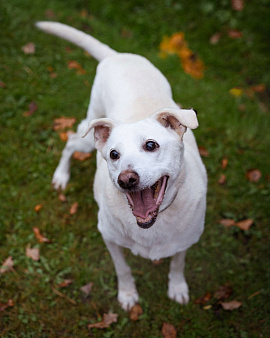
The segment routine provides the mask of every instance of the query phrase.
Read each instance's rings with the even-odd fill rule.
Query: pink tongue
[[[133,212],[134,216],[138,216],[142,218],[147,218],[150,213],[157,209],[157,206],[155,201],[152,195],[153,194],[151,188],[148,188],[141,191],[136,192],[132,193],[133,207]]]

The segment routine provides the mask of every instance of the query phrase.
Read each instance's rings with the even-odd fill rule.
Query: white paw
[[[137,302],[138,304],[139,297],[137,292],[136,289],[133,289],[128,291],[124,290],[119,290],[118,295],[118,301],[123,309],[126,311],[129,311]]]
[[[177,284],[169,283],[168,293],[168,297],[173,300],[181,304],[187,304],[189,301],[189,291],[188,286],[186,282],[181,282],[183,283]]]
[[[61,169],[57,168],[54,173],[52,181],[53,186],[56,190],[60,189],[64,190],[65,189],[70,178],[70,176],[69,172],[60,170]]]

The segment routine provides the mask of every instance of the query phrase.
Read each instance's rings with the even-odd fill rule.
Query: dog
[[[131,271],[124,258],[123,248],[129,248],[135,255],[154,260],[172,256],[169,273],[168,297],[179,303],[186,304],[189,300],[189,290],[184,275],[184,270],[186,250],[198,241],[203,231],[206,207],[207,175],[199,153],[195,138],[191,130],[198,127],[197,112],[192,109],[182,109],[173,101],[171,87],[163,74],[142,56],[126,53],[119,53],[89,35],[66,25],[54,22],[39,22],[36,24],[39,29],[67,40],[81,47],[93,56],[99,62],[91,93],[86,119],[79,124],[76,134],[71,134],[63,151],[59,164],[54,173],[52,182],[55,189],[65,189],[70,177],[70,160],[73,153],[77,151],[89,153],[97,148],[97,168],[94,184],[94,196],[99,207],[98,218],[98,228],[113,260],[118,280],[118,300],[122,308],[128,312],[138,301],[139,297]]]

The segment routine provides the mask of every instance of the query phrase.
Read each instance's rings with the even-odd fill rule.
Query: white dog
[[[36,24],[40,29],[63,38],[83,48],[99,61],[91,95],[86,119],[81,122],[76,133],[70,136],[63,152],[62,157],[53,177],[53,184],[56,189],[60,188],[65,189],[70,176],[69,172],[70,158],[75,151],[90,152],[97,148],[97,169],[94,186],[94,195],[99,207],[98,220],[98,227],[113,259],[118,279],[118,299],[123,309],[128,310],[138,302],[138,293],[129,267],[126,263],[121,248],[128,248],[134,253],[153,260],[172,256],[169,275],[168,297],[184,305],[189,299],[189,291],[184,275],[185,251],[198,240],[203,231],[206,205],[207,175],[199,154],[195,139],[191,130],[199,126],[194,109],[181,110],[173,100],[170,85],[160,71],[143,57],[134,54],[118,53],[87,34],[65,25],[51,22],[40,22]]]

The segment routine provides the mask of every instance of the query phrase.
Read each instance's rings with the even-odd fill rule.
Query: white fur
[[[190,129],[199,126],[194,110],[181,110],[173,100],[170,86],[165,77],[146,59],[138,55],[117,53],[97,40],[73,28],[58,23],[42,22],[37,24],[40,29],[64,38],[91,52],[93,56],[100,60],[93,86],[86,120],[81,121],[76,134],[70,136],[59,164],[53,176],[53,184],[56,189],[60,188],[65,189],[69,179],[69,167],[70,159],[74,151],[91,152],[95,146],[99,150],[97,154],[97,169],[94,186],[95,198],[99,206],[98,227],[113,259],[118,279],[118,299],[123,309],[128,310],[138,301],[138,294],[130,269],[123,258],[122,247],[128,248],[134,253],[153,260],[173,256],[170,267],[168,296],[183,305],[189,301],[188,287],[184,277],[184,267],[185,251],[198,240],[203,231],[206,203],[207,178],[205,169],[199,154],[194,136]],[[161,177],[165,175],[169,176],[166,192],[155,223],[148,229],[143,229],[138,226],[130,208],[123,190],[118,183],[118,177],[124,170],[132,170],[139,174],[139,190],[152,186]],[[144,151],[146,140],[154,140],[159,144],[159,148],[153,152]],[[114,148],[120,155],[119,160],[111,160],[110,152]],[[93,134],[95,132],[95,145]]]

